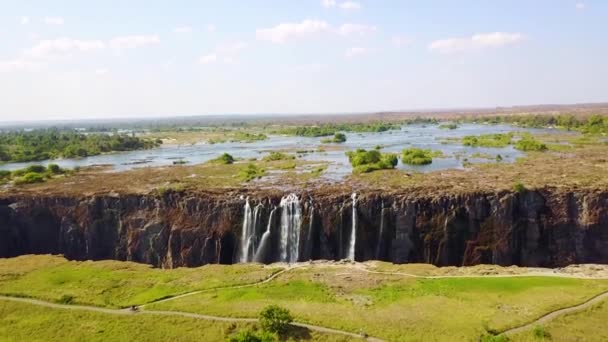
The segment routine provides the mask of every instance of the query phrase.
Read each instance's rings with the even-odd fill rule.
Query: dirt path
[[[178,316],[190,318],[224,322],[231,322],[254,323],[259,320],[252,318],[237,318],[206,315],[176,311],[165,311],[149,310],[133,311],[129,309],[110,309],[92,306],[76,305],[68,305],[49,302],[34,299],[2,296],[0,294],[0,300],[4,300],[57,309],[87,311],[115,315],[138,315],[142,314],[164,316]],[[361,336],[351,332],[334,329],[305,323],[293,322],[292,325],[323,333],[332,333],[359,339]],[[385,342],[384,340],[372,337],[368,337],[364,340],[371,342]]]
[[[600,294],[599,294],[585,302],[577,305],[557,310],[551,312],[546,314],[533,322],[527,323],[521,326],[509,329],[503,332],[502,334],[507,335],[511,335],[523,332],[530,329],[534,328],[535,326],[545,324],[558,317],[565,314],[581,311],[585,309],[589,308],[603,301],[608,298],[608,291],[606,291]]]

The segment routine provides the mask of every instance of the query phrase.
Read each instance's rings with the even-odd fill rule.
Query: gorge
[[[285,194],[277,191],[227,191],[223,193],[201,192],[168,192],[162,195],[112,195],[76,196],[5,194],[0,200],[0,257],[45,253],[64,254],[68,259],[83,260],[117,259],[145,263],[164,268],[190,267],[213,263],[229,264],[239,262],[294,262],[320,259],[381,260],[397,263],[430,263],[440,266],[457,266],[481,264],[558,267],[576,263],[608,263],[608,192],[587,190],[571,191],[548,188],[535,190],[433,195],[392,193],[370,190],[351,193],[336,189],[313,190]]]

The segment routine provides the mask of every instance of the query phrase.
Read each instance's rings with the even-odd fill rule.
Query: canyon
[[[222,192],[188,191],[169,191],[162,194],[115,194],[80,196],[63,196],[55,194],[3,194],[0,198],[0,257],[11,257],[26,254],[62,254],[72,260],[98,260],[109,259],[139,262],[163,268],[192,267],[211,263],[230,264],[240,262],[297,262],[322,259],[334,260],[347,259],[358,261],[381,260],[397,263],[430,263],[439,266],[463,266],[483,264],[554,267],[585,263],[608,263],[608,192],[597,190],[567,190],[548,187],[536,190],[434,194],[427,195],[369,190],[322,189],[289,193],[272,190],[227,190]]]

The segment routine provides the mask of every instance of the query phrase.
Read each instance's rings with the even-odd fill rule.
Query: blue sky
[[[154,1],[0,0],[0,121],[110,117],[128,117],[244,113],[330,113],[558,103],[598,102],[607,101],[608,57],[608,1],[598,0],[473,1],[307,0],[246,0]]]

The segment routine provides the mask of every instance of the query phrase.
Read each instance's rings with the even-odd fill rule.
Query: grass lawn
[[[171,317],[140,314],[136,315],[113,315],[101,313],[81,311],[46,308],[34,305],[4,301],[0,300],[0,341],[198,341],[225,341],[226,337],[242,329],[255,328],[255,324],[216,322],[183,317]],[[325,334],[299,329],[299,336],[303,339],[307,340],[335,342],[353,340],[349,338],[331,334]]]
[[[291,310],[297,320],[339,329],[357,332],[361,329],[373,336],[393,341],[436,340],[441,341],[474,340],[489,330],[501,330],[530,321],[549,311],[579,303],[608,288],[608,281],[547,277],[489,278],[419,279],[398,276],[371,274],[352,268],[318,266],[308,269],[298,269],[285,274],[271,283],[252,288],[218,290],[153,305],[149,309],[176,310],[227,316],[253,317],[267,304],[278,304]]]
[[[541,330],[545,332],[545,341],[584,341],[588,342],[601,341],[608,341],[608,327],[606,323],[608,320],[608,303],[604,302],[600,304],[583,311],[564,315],[553,320],[541,328],[536,328],[536,330]],[[536,335],[534,329],[530,331],[517,335],[511,337],[510,341],[535,342],[544,340]]]
[[[146,265],[128,262],[112,261],[83,262],[69,261],[60,256],[41,255],[37,256],[25,256],[8,259],[0,259],[0,294],[15,296],[37,298],[50,301],[111,307],[126,307],[132,305],[148,303],[163,298],[191,291],[218,287],[253,283],[264,279],[282,269],[257,265],[209,265],[197,268],[181,268],[168,270],[156,269]]]

